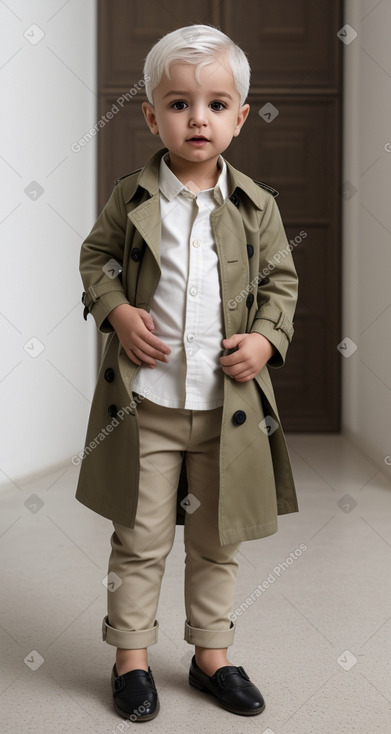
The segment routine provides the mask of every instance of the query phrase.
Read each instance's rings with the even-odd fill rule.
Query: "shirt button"
[[[198,239],[194,239],[193,241],[192,239],[192,245],[197,248],[199,247],[201,243],[200,242]]]
[[[192,333],[188,333],[186,337],[187,341],[191,343],[194,339],[194,335]]]
[[[198,294],[198,288],[194,286],[191,286],[189,290],[190,295],[195,296]]]

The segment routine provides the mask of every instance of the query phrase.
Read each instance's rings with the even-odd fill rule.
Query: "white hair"
[[[240,105],[243,105],[248,93],[250,81],[250,68],[245,52],[226,35],[214,26],[194,24],[174,30],[161,38],[151,49],[146,57],[143,71],[145,82],[145,90],[148,101],[153,105],[152,92],[159,84],[165,72],[169,79],[169,66],[174,62],[196,64],[195,76],[199,83],[198,69],[216,60],[220,55],[224,54],[234,78],[235,85],[240,97]]]

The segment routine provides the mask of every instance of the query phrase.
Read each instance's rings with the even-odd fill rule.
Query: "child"
[[[169,32],[151,49],[144,64],[147,100],[141,106],[152,135],[158,135],[165,146],[140,169],[118,180],[110,198],[82,246],[80,268],[84,286],[85,317],[90,310],[101,333],[110,333],[96,385],[76,496],[80,502],[113,521],[108,579],[108,614],[103,618],[102,639],[118,649],[111,676],[114,708],[122,716],[138,722],[154,718],[159,710],[159,699],[147,656],[147,647],[157,642],[158,628],[156,613],[166,558],[173,544],[176,523],[184,523],[185,561],[185,640],[196,647],[189,671],[189,684],[216,697],[221,706],[235,714],[258,715],[265,707],[263,696],[241,667],[227,659],[227,647],[233,644],[235,625],[231,620],[241,541],[265,537],[277,531],[277,515],[298,511],[289,457],[267,366],[282,367],[293,332],[292,322],[297,298],[297,275],[274,196],[278,192],[236,170],[220,155],[240,132],[249,112],[247,98],[250,71],[246,56],[226,35],[210,25],[195,25]]]

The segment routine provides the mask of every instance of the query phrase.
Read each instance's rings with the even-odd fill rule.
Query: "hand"
[[[236,334],[228,339],[223,339],[223,345],[225,349],[237,349],[232,353],[219,359],[223,370],[227,375],[239,382],[245,382],[254,378],[275,352],[275,348],[267,338],[256,332],[250,333]]]
[[[108,315],[108,319],[115,330],[122,345],[127,355],[131,361],[138,365],[145,363],[151,368],[156,367],[156,360],[164,362],[168,362],[168,355],[172,350],[152,333],[155,327],[153,320],[149,313],[143,309],[134,307],[129,304],[121,304],[113,309]]]

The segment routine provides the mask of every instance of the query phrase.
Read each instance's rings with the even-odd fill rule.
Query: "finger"
[[[141,339],[144,343],[148,344],[156,350],[164,354],[168,354],[172,351],[168,346],[152,333],[146,329],[143,333],[139,335],[139,339]]]
[[[240,351],[236,351],[232,353],[232,354],[224,356],[220,358],[220,363],[225,366],[230,367],[228,366],[233,366],[242,362],[243,360],[243,356],[238,352]]]
[[[155,328],[154,322],[153,321],[151,317],[147,318],[142,318],[143,323],[145,326],[149,331],[153,331]]]
[[[231,367],[223,369],[227,374],[237,380],[238,380],[244,377],[248,377],[251,379],[256,373],[253,367],[246,362],[242,362],[241,364]]]
[[[155,327],[154,322],[150,314],[141,308],[139,311],[139,315],[147,329],[151,331],[153,331]]]
[[[152,346],[151,346],[149,342],[140,337],[136,338],[132,348],[134,352],[136,349],[154,359],[158,359],[159,361],[168,362],[168,358],[167,354]]]
[[[154,357],[148,354],[148,353],[137,347],[134,347],[132,351],[136,358],[140,360],[139,364],[143,363],[151,367],[156,367],[156,362]],[[160,356],[155,358],[161,360]]]
[[[229,349],[234,348],[239,344],[243,337],[244,336],[240,334],[236,334],[226,339],[223,339],[223,343],[224,347],[225,348]]]
[[[125,351],[125,352],[130,360],[137,365],[141,365],[141,361],[134,354],[130,348],[124,347]]]
[[[255,374],[252,372],[244,372],[246,373],[242,373],[234,378],[237,382],[245,382],[249,381],[255,377]]]
[[[223,372],[229,376],[229,377],[236,378],[237,375],[241,374],[242,370],[240,368],[228,367],[223,367]]]

